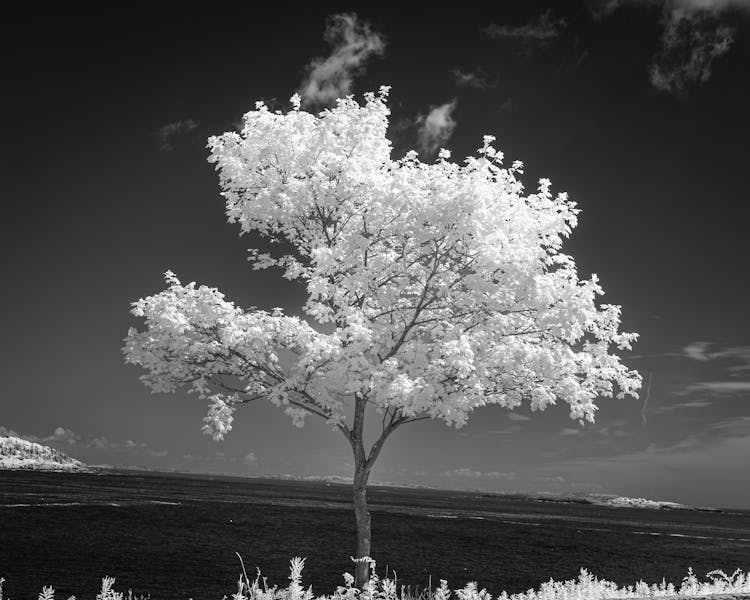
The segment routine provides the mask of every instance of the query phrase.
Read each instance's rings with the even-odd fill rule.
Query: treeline
[[[61,451],[18,438],[8,437],[6,438],[0,438],[0,458],[4,457],[8,457],[20,459],[35,459],[67,464],[75,461]]]

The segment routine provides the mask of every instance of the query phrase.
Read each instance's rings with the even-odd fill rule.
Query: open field
[[[117,590],[131,589],[158,598],[219,598],[233,591],[240,568],[235,552],[241,553],[251,576],[258,565],[271,584],[286,584],[290,556],[306,556],[304,582],[322,595],[343,583],[342,571],[350,569],[354,530],[346,485],[137,473],[77,474],[2,472],[0,476],[0,576],[6,577],[5,594],[14,599],[36,597],[43,585],[53,585],[62,597],[99,589],[103,575],[117,577]],[[722,569],[728,573],[750,567],[750,513],[735,510],[718,513],[620,508],[530,501],[524,498],[466,492],[373,488],[370,493],[373,518],[373,546],[380,576],[396,571],[399,584],[425,587],[445,578],[456,589],[472,579],[496,596],[500,591],[521,592],[552,578],[559,581],[577,578],[581,568],[623,586],[636,582],[681,581],[690,566],[702,578],[709,570]]]

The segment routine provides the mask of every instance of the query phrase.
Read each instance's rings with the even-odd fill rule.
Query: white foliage
[[[38,596],[38,600],[54,600],[54,589],[50,586],[45,586],[39,594]]]
[[[495,600],[587,600],[701,597],[720,594],[729,595],[747,595],[750,591],[750,574],[738,569],[730,576],[720,570],[708,572],[706,582],[701,582],[690,569],[679,587],[665,581],[649,585],[641,580],[634,585],[622,587],[613,582],[601,580],[582,568],[577,579],[559,582],[552,579],[524,593],[510,594],[504,591],[495,596]],[[304,589],[302,585],[302,575],[305,559],[296,557],[291,561],[290,574],[290,584],[288,588],[269,587],[264,577],[262,588],[260,570],[255,580],[250,581],[245,570],[238,580],[238,591],[231,596],[236,600],[311,600],[315,597],[311,587]],[[399,600],[395,581],[387,578],[380,579],[375,572],[375,562],[366,557],[371,566],[370,578],[360,590],[353,586],[354,576],[344,573],[345,585],[336,587],[334,594],[317,596],[317,600]],[[461,600],[493,600],[492,596],[486,589],[478,589],[476,582],[469,582],[461,589],[455,590],[455,597]],[[105,577],[96,600],[123,600],[123,593],[113,590],[114,578]],[[440,585],[431,596],[436,600],[449,600],[453,594],[445,580],[440,580]],[[54,600],[54,588],[45,586],[39,596],[39,600]],[[414,600],[401,589],[400,600]],[[2,600],[2,586],[4,579],[0,578],[0,600]]]
[[[0,435],[0,469],[16,470],[20,469],[29,470],[64,471],[87,471],[85,464],[55,449],[33,442],[13,436]]]
[[[403,420],[430,416],[461,427],[474,408],[493,403],[512,409],[527,400],[535,411],[560,401],[568,404],[571,419],[593,421],[599,396],[636,396],[642,378],[624,366],[615,351],[629,349],[637,334],[619,332],[620,306],[596,304],[603,291],[595,277],[580,280],[574,260],[560,249],[576,224],[579,211],[564,193],[552,195],[549,180],[542,179],[536,192],[524,195],[520,162],[507,169],[488,135],[478,153],[460,164],[449,162],[447,151],[433,164],[422,163],[412,151],[402,160],[390,159],[387,87],[366,95],[362,106],[349,96],[316,116],[302,110],[297,96],[289,113],[273,112],[260,103],[244,116],[243,130],[209,138],[210,159],[218,171],[229,221],[240,225],[241,234],[256,232],[290,252],[273,254],[250,250],[254,269],[280,268],[285,278],[305,283],[309,295],[303,309],[312,322],[333,324],[333,332],[322,334],[305,321],[280,311],[241,310],[214,288],[181,283],[171,271],[166,274],[167,289],[133,303],[133,314],[145,320],[145,330],[130,329],[123,348],[127,361],[144,367],[143,381],[156,392],[171,392],[183,385],[211,402],[203,431],[219,439],[230,429],[235,405],[260,396],[285,409],[297,425],[312,412],[341,425],[356,395]]]

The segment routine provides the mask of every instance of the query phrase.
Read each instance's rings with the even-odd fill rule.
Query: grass
[[[277,586],[270,587],[259,571],[254,579],[249,578],[241,558],[242,572],[237,582],[237,591],[230,595],[232,600],[597,600],[637,598],[685,597],[706,596],[714,594],[750,594],[750,572],[745,573],[738,569],[730,576],[720,570],[711,571],[706,576],[706,581],[700,581],[690,569],[679,586],[664,581],[649,585],[642,581],[630,586],[620,587],[615,583],[599,579],[582,568],[577,579],[559,582],[551,580],[527,592],[509,595],[504,591],[494,598],[486,589],[478,589],[476,583],[470,582],[460,589],[450,590],[445,580],[440,580],[440,586],[415,592],[403,585],[399,591],[397,576],[379,578],[375,569],[375,561],[370,561],[371,577],[361,590],[354,587],[354,577],[348,573],[344,573],[344,585],[337,587],[333,594],[326,596],[314,596],[312,587],[305,588],[301,582],[305,559],[296,557],[291,560],[289,585],[283,589]],[[115,578],[105,576],[95,600],[145,600],[143,596],[135,597],[130,590],[127,594],[114,590]],[[38,596],[38,600],[54,600],[56,591],[50,586],[44,586]],[[3,578],[0,578],[0,600],[3,600]],[[70,596],[67,600],[75,600],[75,596]]]

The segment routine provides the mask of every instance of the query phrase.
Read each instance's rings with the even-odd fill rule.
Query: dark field
[[[241,568],[235,552],[241,553],[251,577],[258,566],[270,584],[287,585],[289,559],[296,555],[307,557],[303,578],[316,594],[331,593],[352,565],[354,530],[348,486],[320,483],[135,473],[75,474],[7,472],[0,472],[0,577],[5,577],[4,594],[13,600],[35,599],[43,585],[53,585],[61,597],[94,598],[104,575],[116,576],[116,588],[163,598],[219,599],[233,592]],[[612,508],[536,501],[525,498],[474,493],[372,487],[369,491],[373,528],[373,553],[381,576],[396,569],[399,584],[424,587],[445,578],[453,589],[473,580],[493,593],[523,591],[551,578],[562,580],[576,577],[581,567],[622,585],[639,580],[680,582],[690,565],[701,578],[711,569],[750,569],[750,513],[741,511],[709,512]]]

